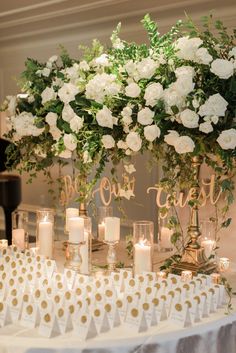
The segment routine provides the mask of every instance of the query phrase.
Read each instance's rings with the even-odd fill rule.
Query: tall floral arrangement
[[[129,160],[132,155],[150,150],[156,158],[163,158],[165,177],[160,183],[170,192],[177,183],[181,189],[186,187],[192,179],[189,161],[193,155],[201,155],[207,164],[213,167],[218,177],[217,181],[228,193],[228,204],[232,202],[232,192],[233,186],[231,178],[222,180],[222,176],[229,176],[234,167],[236,140],[236,62],[235,31],[231,35],[219,20],[212,24],[212,16],[203,18],[201,30],[189,19],[184,22],[179,21],[171,30],[163,35],[159,35],[156,23],[147,15],[142,22],[148,34],[149,44],[128,43],[119,37],[120,24],[111,36],[112,47],[105,49],[99,42],[94,41],[92,48],[84,48],[84,54],[81,60],[71,59],[64,50],[60,58],[53,56],[44,64],[32,59],[27,60],[26,69],[21,78],[21,88],[27,94],[27,98],[8,97],[4,107],[8,111],[10,131],[7,135],[14,143],[8,151],[9,159],[14,159],[14,166],[33,174],[58,162],[73,160],[81,175],[88,176],[93,168],[97,168],[96,180],[110,157],[115,164],[122,160]],[[169,211],[163,208],[162,212]]]

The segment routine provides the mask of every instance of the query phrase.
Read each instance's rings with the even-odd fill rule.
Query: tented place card
[[[188,327],[192,325],[190,313],[190,311],[191,301],[190,303],[189,301],[184,303],[180,302],[173,305],[172,308],[170,316],[170,320],[183,327]]]
[[[57,318],[55,315],[56,314],[48,313],[44,313],[41,317],[39,328],[38,330],[40,335],[49,338],[59,335],[61,333],[60,330]]]
[[[148,328],[148,324],[146,318],[144,310],[141,309],[141,310],[134,306],[131,306],[128,310],[125,321],[125,324],[133,330],[138,333],[147,331]]]
[[[32,328],[34,328],[39,325],[40,320],[40,316],[38,307],[36,304],[24,302],[22,312],[20,323],[23,327]]]
[[[73,331],[76,336],[83,340],[91,339],[92,338],[96,337],[98,333],[95,323],[94,319],[91,315],[90,313],[85,312],[81,311],[83,312],[80,312],[75,323],[74,331]]]

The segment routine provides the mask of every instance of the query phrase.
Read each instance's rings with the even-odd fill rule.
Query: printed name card
[[[61,307],[57,309],[56,314],[56,315],[58,322],[61,333],[63,334],[72,330],[73,328],[72,320],[71,315],[69,311],[64,311],[66,310],[62,307]]]
[[[39,328],[38,330],[39,334],[45,337],[50,338],[58,335],[61,333],[60,330],[57,318],[55,315],[56,314],[52,314],[49,312],[45,312],[41,317]]]
[[[98,333],[95,323],[94,319],[91,315],[90,313],[84,312],[83,311],[78,314],[78,317],[75,323],[74,332],[75,335],[81,339],[84,340],[90,339],[96,337]]]
[[[22,312],[20,323],[23,326],[29,328],[34,328],[39,325],[40,320],[40,316],[38,306],[36,305],[37,304],[24,302]]]
[[[181,303],[177,303],[173,305],[170,316],[170,320],[183,327],[188,327],[192,325],[190,313],[190,309],[191,303],[190,301],[186,301],[183,305],[182,301]]]
[[[3,327],[12,323],[12,319],[9,307],[7,303],[5,302],[0,301],[0,327]]]
[[[125,324],[133,330],[138,333],[147,331],[148,329],[148,325],[145,314],[144,310],[139,310],[137,307],[131,306],[128,310],[125,320]]]

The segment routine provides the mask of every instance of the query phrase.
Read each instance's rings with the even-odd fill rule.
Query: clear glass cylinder
[[[104,241],[105,233],[105,218],[108,217],[112,217],[113,215],[113,207],[109,206],[102,206],[98,207],[98,228],[97,230],[98,238],[100,241]]]
[[[158,227],[158,238],[159,250],[162,252],[172,251],[173,249],[173,245],[171,241],[172,233],[173,235],[173,230],[168,228],[168,226],[169,218],[167,217],[165,218],[159,218]]]
[[[213,223],[210,221],[206,220],[202,220],[200,224],[201,235],[200,240],[200,246],[204,248],[204,252],[207,259],[211,256],[215,256],[216,240],[215,242],[214,234]]]
[[[44,208],[46,209],[41,209],[36,211],[36,218],[37,216],[36,225],[36,244],[37,250],[39,254],[51,259],[53,258],[54,246],[54,210],[52,209],[48,209]]]
[[[24,211],[17,210],[12,213],[12,244],[16,246],[19,250],[24,251],[22,250],[28,249],[29,245],[28,228],[28,212]]]
[[[149,272],[153,270],[153,243],[154,229],[154,225],[152,221],[138,221],[133,223],[133,234],[134,256],[134,274],[140,274],[145,271]]]
[[[79,216],[84,219],[84,238],[85,244],[80,246],[80,252],[82,260],[82,262],[80,268],[80,273],[82,274],[89,275],[91,271],[91,266],[92,246],[92,221],[90,217],[86,216]]]

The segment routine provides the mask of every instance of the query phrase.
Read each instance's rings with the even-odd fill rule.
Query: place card
[[[115,304],[121,318],[123,319],[125,317],[126,313],[127,304],[123,301],[125,300],[123,300],[119,298],[119,299],[116,300]]]
[[[143,301],[139,303],[139,309],[144,311],[145,313],[146,319],[149,327],[150,326],[156,326],[158,321],[157,318],[156,309],[153,304],[148,302]]]
[[[108,318],[107,312],[104,310],[98,309],[96,309],[92,311],[92,315],[94,319],[95,323],[99,333],[103,333],[108,332],[111,328]]]
[[[64,269],[64,277],[67,284],[67,287],[71,290],[73,288],[75,281],[76,276],[76,272],[72,270],[68,269]]]
[[[116,305],[113,305],[109,303],[107,303],[104,305],[104,309],[107,314],[111,327],[117,327],[121,324],[121,320],[120,315],[118,309]]]
[[[139,282],[133,278],[129,278],[131,279],[125,281],[125,293],[133,293],[139,290]]]
[[[190,301],[192,305],[191,306],[189,310],[190,310],[190,313],[193,319],[193,322],[196,323],[200,322],[201,320],[200,309],[200,305],[201,299],[200,301],[200,296],[196,295],[193,297],[192,297]]]
[[[74,287],[78,288],[77,287],[85,286],[89,281],[89,277],[84,275],[78,274],[77,274],[75,279],[74,286]]]
[[[40,324],[38,330],[39,334],[42,336],[49,338],[54,337],[60,334],[60,330],[58,321],[56,315],[49,312],[45,312],[41,317]]]
[[[177,275],[171,274],[169,274],[167,278],[168,285],[171,289],[181,285],[181,277]]]
[[[12,319],[9,307],[7,303],[2,301],[0,301],[0,327],[3,327],[12,323]]]
[[[207,300],[208,301],[209,313],[215,313],[216,311],[216,305],[215,290],[212,288],[211,287],[208,291]]]
[[[51,260],[47,259],[47,261],[46,259],[44,263],[45,265],[45,270],[47,274],[48,279],[49,278],[53,278],[52,277],[55,272],[57,272],[57,268],[55,260]]]
[[[55,308],[62,306],[63,300],[64,300],[63,295],[62,293],[57,293],[53,295],[51,299],[54,307]]]
[[[107,287],[104,292],[104,294],[106,302],[114,303],[115,301],[117,296],[116,293],[115,289],[114,289],[111,287]]]
[[[121,273],[113,272],[111,273],[111,277],[113,284],[118,291],[119,293],[122,286],[123,278],[123,277]]]
[[[15,322],[19,320],[21,314],[22,304],[22,296],[21,298],[13,297],[8,303],[11,315],[12,321]]]
[[[168,316],[167,310],[167,306],[166,303],[167,299],[166,295],[162,295],[160,298],[160,300],[157,298],[153,298],[153,302],[157,304],[155,307],[156,309],[158,320],[161,321],[167,320]],[[158,299],[159,303],[157,301]]]
[[[61,307],[56,310],[56,315],[58,322],[61,333],[63,334],[72,330],[73,329],[73,325],[70,312],[69,312],[62,307]]]
[[[148,330],[148,326],[146,318],[145,313],[143,310],[139,310],[137,307],[131,306],[128,310],[125,320],[125,324],[133,330],[134,330],[138,333],[147,331]]]
[[[21,326],[23,326],[29,328],[34,328],[39,325],[40,321],[40,317],[39,310],[36,304],[24,302],[23,305],[21,318],[20,322]]]
[[[52,301],[51,301],[46,298],[42,298],[44,299],[40,299],[37,303],[38,307],[40,311],[40,313],[45,312],[53,312],[53,305]]]
[[[4,299],[5,299],[7,292],[7,287],[5,283],[5,281],[1,280],[0,283],[0,296],[1,300]]]
[[[209,311],[207,297],[207,293],[205,292],[201,292],[200,295],[200,310],[201,316],[202,318],[206,318],[209,317]]]
[[[190,311],[191,302],[190,301],[186,301],[185,303],[180,302],[173,305],[170,316],[170,320],[175,323],[182,326],[183,328],[189,327],[192,325]]]
[[[157,279],[157,276],[155,272],[142,271],[144,272],[141,274],[145,275],[143,276],[148,279],[148,281],[149,285],[153,284]]]
[[[84,340],[90,339],[96,337],[98,333],[97,330],[94,319],[91,315],[90,313],[85,312],[81,311],[83,312],[80,312],[75,323],[74,328],[74,334],[81,339]]]

